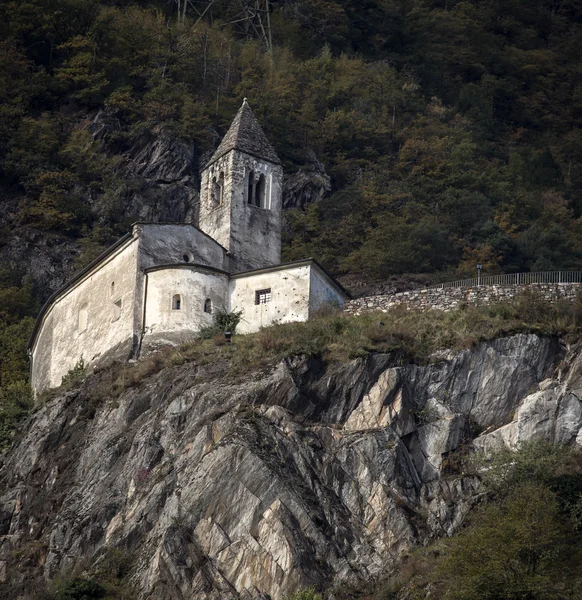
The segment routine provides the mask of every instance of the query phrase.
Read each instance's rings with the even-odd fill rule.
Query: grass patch
[[[100,372],[100,380],[93,391],[98,397],[116,398],[126,389],[136,386],[144,379],[164,368],[189,363],[200,365],[226,365],[220,375],[232,378],[294,356],[318,356],[328,363],[345,362],[375,353],[393,353],[401,363],[425,364],[438,359],[441,351],[459,352],[481,342],[519,333],[535,333],[541,335],[573,338],[579,335],[582,328],[582,299],[553,303],[546,301],[536,292],[527,291],[514,299],[485,306],[469,306],[448,312],[436,311],[412,311],[400,306],[385,312],[372,312],[357,316],[328,311],[319,314],[307,322],[271,325],[253,334],[233,336],[231,344],[225,343],[222,335],[211,339],[200,339],[176,348],[168,348],[144,357],[135,364],[119,364]]]

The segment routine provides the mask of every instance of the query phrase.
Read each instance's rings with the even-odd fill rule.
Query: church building
[[[225,137],[201,174],[199,225],[170,223],[138,223],[125,235],[51,297],[41,311],[29,343],[32,388],[37,392],[60,385],[62,379],[82,358],[86,365],[94,365],[108,357],[136,358],[142,353],[161,346],[194,340],[201,328],[212,324],[216,311],[243,311],[238,333],[249,333],[271,324],[307,320],[314,311],[327,304],[343,305],[346,295],[342,287],[313,259],[281,264],[282,165],[245,99]]]

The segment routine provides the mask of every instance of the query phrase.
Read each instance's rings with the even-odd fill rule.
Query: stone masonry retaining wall
[[[515,297],[525,289],[531,289],[540,292],[543,297],[551,301],[555,301],[562,298],[573,299],[582,288],[582,283],[561,283],[559,284],[499,285],[468,287],[431,288],[411,291],[388,295],[380,295],[353,299],[345,304],[344,311],[350,314],[360,314],[364,312],[380,310],[385,312],[389,308],[399,305],[405,305],[410,309],[424,310],[433,309],[448,311],[455,308],[462,304],[486,304]]]

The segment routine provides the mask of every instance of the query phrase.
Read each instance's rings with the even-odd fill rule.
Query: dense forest
[[[401,273],[428,273],[435,280],[469,276],[480,261],[486,273],[577,268],[582,251],[582,2],[578,0],[275,0],[259,2],[263,17],[240,25],[238,0],[193,1],[147,0],[5,0],[0,6],[0,192],[4,206],[0,220],[0,251],[24,228],[77,243],[80,267],[128,228],[128,216],[117,210],[122,199],[132,191],[119,166],[128,147],[142,132],[167,133],[193,146],[200,160],[217,145],[245,95],[283,161],[287,173],[324,166],[331,188],[323,200],[286,212],[285,259],[316,256],[336,275],[351,274],[373,282]],[[45,295],[21,265],[6,260],[0,270],[0,386],[26,379],[27,362],[22,342]],[[104,135],[94,136],[88,125],[101,110],[113,124]]]

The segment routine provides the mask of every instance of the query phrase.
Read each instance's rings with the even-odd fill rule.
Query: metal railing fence
[[[548,272],[538,272],[506,274],[487,276],[488,275],[473,278],[429,286],[429,289],[484,286],[503,285],[553,284],[570,283],[582,283],[582,271],[552,271]]]

